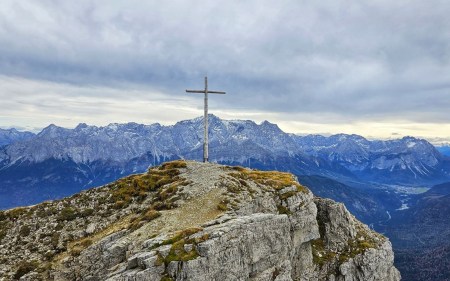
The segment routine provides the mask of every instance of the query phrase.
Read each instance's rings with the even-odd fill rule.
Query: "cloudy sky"
[[[268,120],[279,125],[285,131],[295,133],[354,133],[373,138],[395,138],[407,135],[425,137],[434,141],[450,141],[450,6],[447,0],[350,1],[346,0],[316,1],[129,1],[31,1],[2,0],[0,7],[0,128],[13,127],[37,131],[51,123],[66,127],[74,127],[81,122],[98,125],[116,122],[160,123],[170,124],[202,115],[202,95],[185,94],[185,88],[202,89],[204,76],[208,75],[210,89],[228,91],[226,96],[211,96],[210,112],[226,119],[250,119],[258,122]]]

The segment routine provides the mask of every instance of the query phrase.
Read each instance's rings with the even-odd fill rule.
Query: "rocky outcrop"
[[[357,221],[342,205],[326,199],[315,198],[307,188],[299,184],[291,174],[276,172],[262,172],[240,168],[193,162],[172,162],[163,167],[150,170],[146,176],[136,176],[124,181],[131,190],[144,190],[148,193],[131,192],[113,184],[98,190],[108,198],[126,191],[129,197],[121,197],[118,201],[105,200],[121,208],[103,219],[92,216],[95,221],[89,224],[81,223],[81,218],[73,219],[86,226],[79,235],[61,245],[62,250],[50,258],[45,266],[38,264],[19,276],[23,280],[45,279],[50,280],[156,280],[346,280],[400,280],[400,275],[393,265],[393,253],[389,241]],[[20,275],[15,272],[2,269],[5,278]],[[141,187],[152,184],[152,174],[159,175],[155,185],[147,189]],[[61,235],[73,232],[63,226]],[[121,201],[125,198],[129,198],[125,206]],[[98,227],[91,230],[93,223]],[[70,228],[76,228],[72,223]]]
[[[344,205],[328,199],[315,198],[315,202],[318,209],[317,220],[321,234],[321,239],[313,242],[314,255],[318,264],[322,265],[317,272],[319,280],[369,280],[383,280],[387,281],[400,280],[400,274],[397,269],[393,266],[394,258],[390,242],[383,236],[370,230],[367,226],[356,220],[346,209]]]

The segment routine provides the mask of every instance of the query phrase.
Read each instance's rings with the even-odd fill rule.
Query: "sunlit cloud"
[[[319,1],[229,1],[225,3],[214,1],[94,1],[58,2],[46,0],[32,2],[5,0],[0,5],[0,127],[41,128],[51,123],[72,128],[79,122],[102,125],[114,122],[127,122],[172,124],[177,121],[202,115],[202,97],[184,93],[185,88],[203,88],[203,75],[210,76],[210,88],[227,91],[227,95],[211,98],[211,112],[225,119],[251,119],[259,122],[267,119],[292,133],[353,133],[382,138],[411,135],[436,139],[449,139],[450,109],[450,37],[449,4],[445,1]]]

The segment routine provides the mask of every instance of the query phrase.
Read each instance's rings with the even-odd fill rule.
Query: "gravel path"
[[[186,194],[188,199],[194,196],[201,196],[213,189],[217,188],[225,173],[222,165],[215,164],[211,163],[206,163],[190,161],[187,161],[187,167],[185,172],[181,176],[193,183],[183,189],[182,194]]]
[[[223,179],[225,172],[222,166],[216,164],[187,161],[187,165],[186,169],[180,169],[180,176],[191,182],[189,185],[184,187],[179,193],[184,200],[178,201],[179,207],[174,209],[161,211],[162,216],[148,223],[134,233],[137,244],[139,244],[149,237],[156,234],[167,233],[188,228],[199,227],[207,222],[215,219],[225,212],[218,210],[217,206],[224,198],[222,189],[218,187]]]

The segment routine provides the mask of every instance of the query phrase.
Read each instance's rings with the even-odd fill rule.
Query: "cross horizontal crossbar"
[[[191,93],[205,93],[205,90],[186,90],[186,92]],[[226,94],[226,92],[218,91],[209,91],[208,89],[207,93],[220,94]]]

